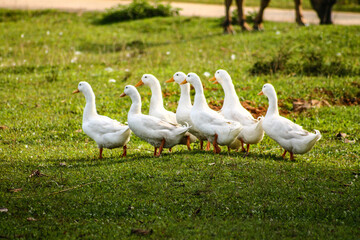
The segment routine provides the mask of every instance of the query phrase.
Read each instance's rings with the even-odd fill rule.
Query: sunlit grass
[[[9,211],[0,213],[0,236],[8,238],[137,238],[138,233],[130,234],[133,229],[152,230],[151,238],[160,238],[256,238],[272,239],[289,238],[324,238],[359,239],[359,160],[360,111],[358,105],[344,106],[344,99],[359,99],[359,77],[354,73],[341,77],[336,75],[289,73],[282,71],[273,75],[251,75],[250,70],[257,61],[273,56],[284,47],[292,49],[289,62],[303,64],[306,60],[303,54],[312,50],[322,52],[325,65],[335,59],[360,70],[359,27],[329,26],[313,26],[298,28],[295,24],[265,23],[266,31],[259,33],[243,33],[233,36],[223,36],[219,20],[177,17],[148,19],[103,26],[92,25],[95,13],[74,14],[54,12],[26,13],[20,12],[20,17],[14,17],[0,23],[0,34],[7,37],[0,39],[0,126],[0,207]],[[322,132],[322,138],[309,153],[297,156],[294,162],[281,158],[282,149],[266,136],[260,144],[251,147],[251,154],[244,159],[242,153],[222,151],[221,155],[195,150],[188,152],[184,146],[176,146],[171,154],[165,150],[161,158],[152,157],[153,148],[132,134],[128,147],[128,157],[121,158],[122,149],[104,150],[104,160],[97,160],[98,150],[95,143],[80,131],[85,98],[80,94],[72,95],[79,81],[88,81],[95,92],[98,112],[124,122],[131,103],[129,98],[119,98],[124,86],[138,82],[143,73],[152,73],[161,81],[163,91],[169,93],[164,98],[167,109],[176,111],[179,88],[176,84],[164,84],[176,71],[197,72],[203,80],[207,100],[218,104],[223,98],[221,87],[210,83],[203,73],[208,72],[212,75],[220,67],[231,73],[240,100],[250,100],[256,107],[268,105],[266,97],[256,95],[264,83],[271,82],[276,88],[282,107],[290,112],[287,117],[311,131],[316,128]],[[310,109],[298,114],[292,111],[293,99],[307,99],[327,100],[332,106]],[[148,113],[150,90],[142,86],[143,113]],[[347,133],[348,142],[335,136],[340,132]],[[43,176],[29,176],[37,169]]]

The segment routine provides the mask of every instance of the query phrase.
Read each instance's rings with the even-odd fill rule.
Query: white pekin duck
[[[154,156],[159,156],[162,152],[163,148],[170,148],[180,143],[186,133],[190,127],[189,125],[185,126],[181,126],[172,124],[161,119],[150,115],[145,115],[141,113],[141,98],[139,93],[135,87],[131,85],[127,85],[124,89],[124,92],[119,96],[122,97],[129,95],[132,101],[132,104],[128,113],[128,123],[130,128],[134,134],[143,140],[154,146]],[[159,153],[156,152],[159,147]]]
[[[214,84],[219,83],[222,87],[225,94],[223,106],[219,113],[223,115],[227,119],[236,121],[240,122],[243,128],[237,138],[241,141],[242,151],[245,151],[245,148],[243,147],[243,143],[247,144],[246,152],[249,153],[250,144],[257,144],[262,140],[264,135],[264,131],[262,125],[263,118],[255,119],[241,104],[237,95],[231,78],[227,71],[221,69],[216,71],[215,76],[208,81],[214,81]]]
[[[214,110],[210,109],[206,102],[205,98],[202,84],[200,79],[198,75],[194,73],[188,73],[186,79],[181,83],[184,84],[188,82],[194,86],[195,90],[195,95],[194,104],[191,110],[190,116],[193,123],[195,127],[205,135],[208,140],[213,143],[215,153],[220,153],[221,149],[218,145],[227,146],[233,148],[234,145],[239,146],[240,140],[236,139],[242,128],[241,123],[226,119]]]
[[[135,86],[136,87],[143,85],[150,87],[152,94],[150,101],[149,114],[151,116],[153,116],[161,119],[172,124],[178,124],[176,118],[176,114],[172,112],[167,110],[164,108],[162,95],[161,86],[157,78],[151,74],[144,74],[141,79]],[[190,144],[191,143],[196,141],[196,137],[189,133],[186,133],[183,140],[182,139],[181,144],[187,145],[189,151],[190,149],[191,151]]]
[[[127,147],[126,146],[130,138],[131,131],[129,126],[121,124],[121,123],[106,116],[99,115],[96,110],[95,99],[95,95],[89,83],[83,81],[78,84],[78,88],[72,93],[77,93],[82,92],[84,95],[86,100],[86,104],[84,109],[83,116],[82,128],[85,133],[96,142],[100,151],[99,158],[102,159],[102,154],[103,148],[111,149],[116,148],[123,147],[123,157],[125,157],[127,152],[126,151]]]
[[[283,159],[288,151],[290,154],[290,159],[294,160],[293,154],[303,154],[311,150],[317,141],[320,140],[321,136],[320,132],[317,130],[315,130],[315,134],[309,132],[305,130],[300,126],[285,118],[279,115],[277,99],[277,95],[274,88],[271,84],[267,83],[262,87],[262,91],[257,95],[266,95],[269,101],[269,106],[267,112],[263,121],[263,128],[266,134],[271,138],[276,141],[279,145],[285,149],[282,155]]]
[[[190,124],[191,128],[189,130],[190,133],[197,137],[200,141],[200,149],[203,149],[203,142],[207,138],[196,128],[192,122],[190,115],[191,109],[192,109],[192,105],[190,95],[190,84],[188,83],[181,85],[180,84],[186,79],[186,74],[182,72],[176,72],[173,76],[173,77],[166,81],[165,80],[166,83],[175,82],[179,84],[181,89],[181,93],[176,112],[176,119],[179,124],[186,124],[186,123]]]

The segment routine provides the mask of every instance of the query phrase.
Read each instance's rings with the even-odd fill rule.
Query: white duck
[[[154,146],[154,155],[159,157],[162,152],[163,148],[170,148],[180,143],[186,133],[190,127],[189,125],[183,126],[175,125],[165,121],[153,116],[145,115],[141,113],[141,98],[139,93],[135,87],[131,85],[126,85],[124,91],[119,97],[123,97],[127,95],[132,99],[132,104],[128,113],[128,123],[130,128],[134,134],[145,141]],[[156,152],[159,147],[159,153]]]
[[[188,82],[194,86],[195,90],[195,95],[194,104],[191,110],[190,116],[192,121],[194,125],[201,133],[205,135],[208,140],[213,143],[215,153],[220,153],[221,149],[218,145],[221,145],[231,147],[235,145],[241,141],[237,141],[237,137],[240,132],[242,128],[241,124],[237,122],[230,120],[226,119],[218,113],[211,109],[207,105],[201,81],[198,75],[194,73],[188,73],[186,79],[181,83],[184,84]]]
[[[290,154],[290,159],[294,160],[293,154],[303,154],[311,150],[317,141],[320,140],[321,136],[320,132],[317,130],[315,130],[315,134],[309,132],[305,130],[300,126],[285,118],[279,115],[278,107],[277,98],[276,92],[274,88],[271,84],[267,83],[262,87],[262,91],[257,95],[266,95],[269,101],[269,106],[263,122],[263,128],[266,134],[271,138],[276,141],[279,145],[285,149],[282,155],[283,159],[288,151]]]
[[[257,144],[262,140],[264,135],[264,131],[262,125],[263,118],[255,119],[241,104],[237,95],[231,78],[227,71],[221,69],[216,71],[215,76],[208,81],[214,81],[214,84],[220,83],[223,89],[225,94],[223,106],[219,112],[227,119],[228,119],[240,122],[243,128],[237,138],[241,141],[242,151],[245,151],[245,148],[243,147],[243,143],[247,144],[246,152],[249,153],[250,144]]]
[[[191,119],[190,114],[192,107],[192,105],[190,95],[190,84],[188,83],[181,85],[181,84],[186,78],[186,74],[182,72],[176,72],[170,80],[164,81],[167,83],[174,82],[174,81],[180,85],[181,93],[176,112],[176,119],[179,124],[184,124],[188,123],[191,127],[189,130],[189,132],[197,137],[200,141],[200,149],[203,149],[203,141],[206,140],[206,136],[201,133],[194,125]]]
[[[176,114],[172,112],[165,109],[163,103],[162,93],[161,86],[157,78],[151,74],[144,74],[141,79],[135,86],[136,87],[143,85],[150,87],[152,94],[150,101],[149,114],[151,116],[153,116],[159,118],[172,124],[178,124],[176,118]],[[190,143],[194,142],[196,141],[196,137],[189,133],[186,133],[183,140],[182,139],[181,144],[187,145],[187,149],[191,150]]]
[[[128,125],[123,125],[117,121],[105,116],[99,115],[96,110],[95,100],[95,96],[93,91],[90,85],[86,82],[80,82],[77,89],[72,93],[77,93],[81,92],[84,94],[86,101],[86,105],[84,109],[82,127],[83,131],[91,138],[96,142],[100,151],[99,158],[102,159],[102,154],[103,148],[111,149],[116,148],[123,147],[123,157],[127,156],[126,155],[127,144],[130,138],[131,131]]]
[[[176,115],[176,114],[172,112],[167,110],[164,108],[162,95],[161,86],[157,78],[151,74],[144,74],[141,79],[135,86],[136,87],[143,85],[150,87],[152,94],[150,101],[149,114],[151,116],[157,117],[163,120],[173,124],[177,124]]]

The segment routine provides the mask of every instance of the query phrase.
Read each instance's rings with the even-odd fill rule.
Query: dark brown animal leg
[[[241,149],[242,147],[241,151],[244,152],[245,152],[245,149],[243,145],[244,144],[243,140],[239,140],[241,141]]]
[[[103,148],[100,148],[99,151],[99,159],[100,159],[104,158],[102,156]]]
[[[270,0],[261,0],[260,8],[258,14],[255,19],[253,29],[257,31],[263,30],[263,24],[262,26],[263,18],[263,14],[265,9],[269,4]]]
[[[154,156],[157,156],[157,149],[159,148],[155,147],[154,148]]]
[[[283,160],[284,159],[287,152],[285,149],[283,154],[282,155]]]
[[[297,24],[300,26],[304,26],[305,24],[303,17],[302,10],[302,0],[294,0],[295,4],[296,19],[295,19]]]
[[[294,157],[293,153],[291,151],[290,154],[290,160],[293,161],[295,160]]]
[[[230,7],[232,3],[232,0],[225,0],[225,13],[224,30],[224,34],[233,34],[235,33],[231,24],[231,18]]]
[[[237,7],[238,13],[238,21],[240,26],[243,31],[250,31],[251,29],[248,25],[245,20],[245,17],[243,9],[243,0],[236,0]]]
[[[127,147],[125,144],[123,147],[123,152],[122,157],[125,157],[127,153]]]
[[[203,140],[200,140],[200,149],[203,150]]]

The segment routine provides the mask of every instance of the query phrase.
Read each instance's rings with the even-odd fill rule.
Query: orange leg
[[[290,160],[293,161],[295,160],[294,157],[293,153],[291,151],[290,154]]]
[[[160,156],[163,150],[163,148],[165,144],[165,139],[162,139],[162,140],[161,144],[159,148],[159,153],[155,156]]]
[[[102,156],[103,148],[98,149],[100,150],[99,156],[99,160],[100,159],[104,158]]]
[[[243,145],[244,145],[244,144],[243,140],[239,140],[241,141],[241,149],[242,147],[241,151],[244,152],[246,151]]]
[[[203,150],[203,142],[204,141],[200,140],[200,149]]]
[[[157,149],[159,148],[155,147],[154,148],[154,156],[157,156]]]
[[[187,139],[187,147],[189,151],[191,150],[190,143],[190,136],[188,136]]]
[[[210,141],[207,142],[206,151],[209,151],[210,149],[210,143],[211,145]]]
[[[213,143],[214,149],[214,153],[218,154],[219,153],[221,152],[221,148],[218,146],[217,141],[218,136],[216,133],[214,139]]]
[[[127,147],[125,144],[123,147],[123,152],[122,157],[126,157],[127,151]]]
[[[246,152],[249,153],[250,145],[251,144],[247,144],[247,148]]]
[[[285,149],[283,155],[282,153],[282,158],[285,158],[285,156],[287,152]]]

